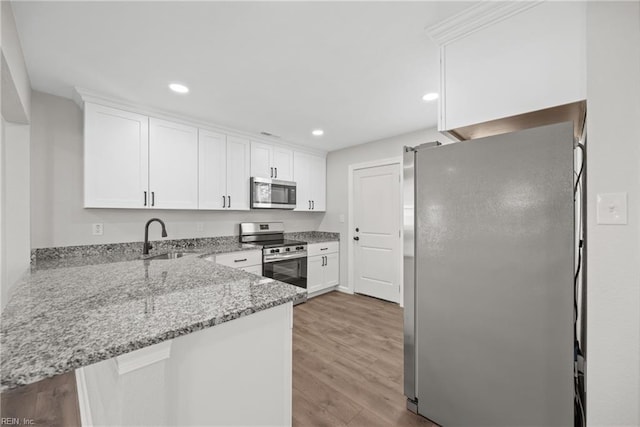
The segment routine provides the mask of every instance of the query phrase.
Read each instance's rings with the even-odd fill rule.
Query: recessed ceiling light
[[[316,129],[312,131],[312,134],[315,136],[322,136],[324,133],[325,132],[321,129]]]
[[[170,85],[169,83],[169,88],[173,91],[177,93],[184,94],[189,92],[189,88],[186,86],[182,84],[176,83],[171,83]]]
[[[434,92],[432,92],[424,95],[422,98],[425,101],[431,101],[436,100],[439,96],[439,94]]]

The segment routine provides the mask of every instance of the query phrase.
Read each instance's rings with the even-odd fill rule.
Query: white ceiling
[[[438,91],[438,50],[424,33],[425,28],[470,6],[468,2],[68,2],[14,2],[13,7],[33,89],[71,98],[75,86],[117,98],[253,133],[265,131],[278,135],[284,140],[331,151],[340,148],[400,134],[436,125],[437,102],[426,103],[420,98],[427,92]],[[184,82],[192,89],[188,95],[177,95],[166,89],[170,81]],[[312,137],[311,129],[324,128],[324,137]]]

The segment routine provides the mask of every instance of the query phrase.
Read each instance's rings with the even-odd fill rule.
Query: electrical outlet
[[[94,223],[92,226],[92,234],[95,235],[103,235],[103,223]]]

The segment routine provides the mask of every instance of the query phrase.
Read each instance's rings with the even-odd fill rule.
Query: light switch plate
[[[621,192],[619,193],[603,193],[597,195],[597,224],[606,224],[623,225],[627,224],[627,192]]]

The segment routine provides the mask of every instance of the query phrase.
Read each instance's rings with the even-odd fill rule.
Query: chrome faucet
[[[147,222],[145,226],[145,231],[143,249],[143,255],[147,255],[149,254],[149,250],[152,249],[152,245],[150,243],[148,239],[148,232],[149,226],[152,222],[156,221],[160,223],[162,227],[162,237],[167,237],[167,234],[165,225],[163,221],[158,218],[153,218],[148,221]]]

